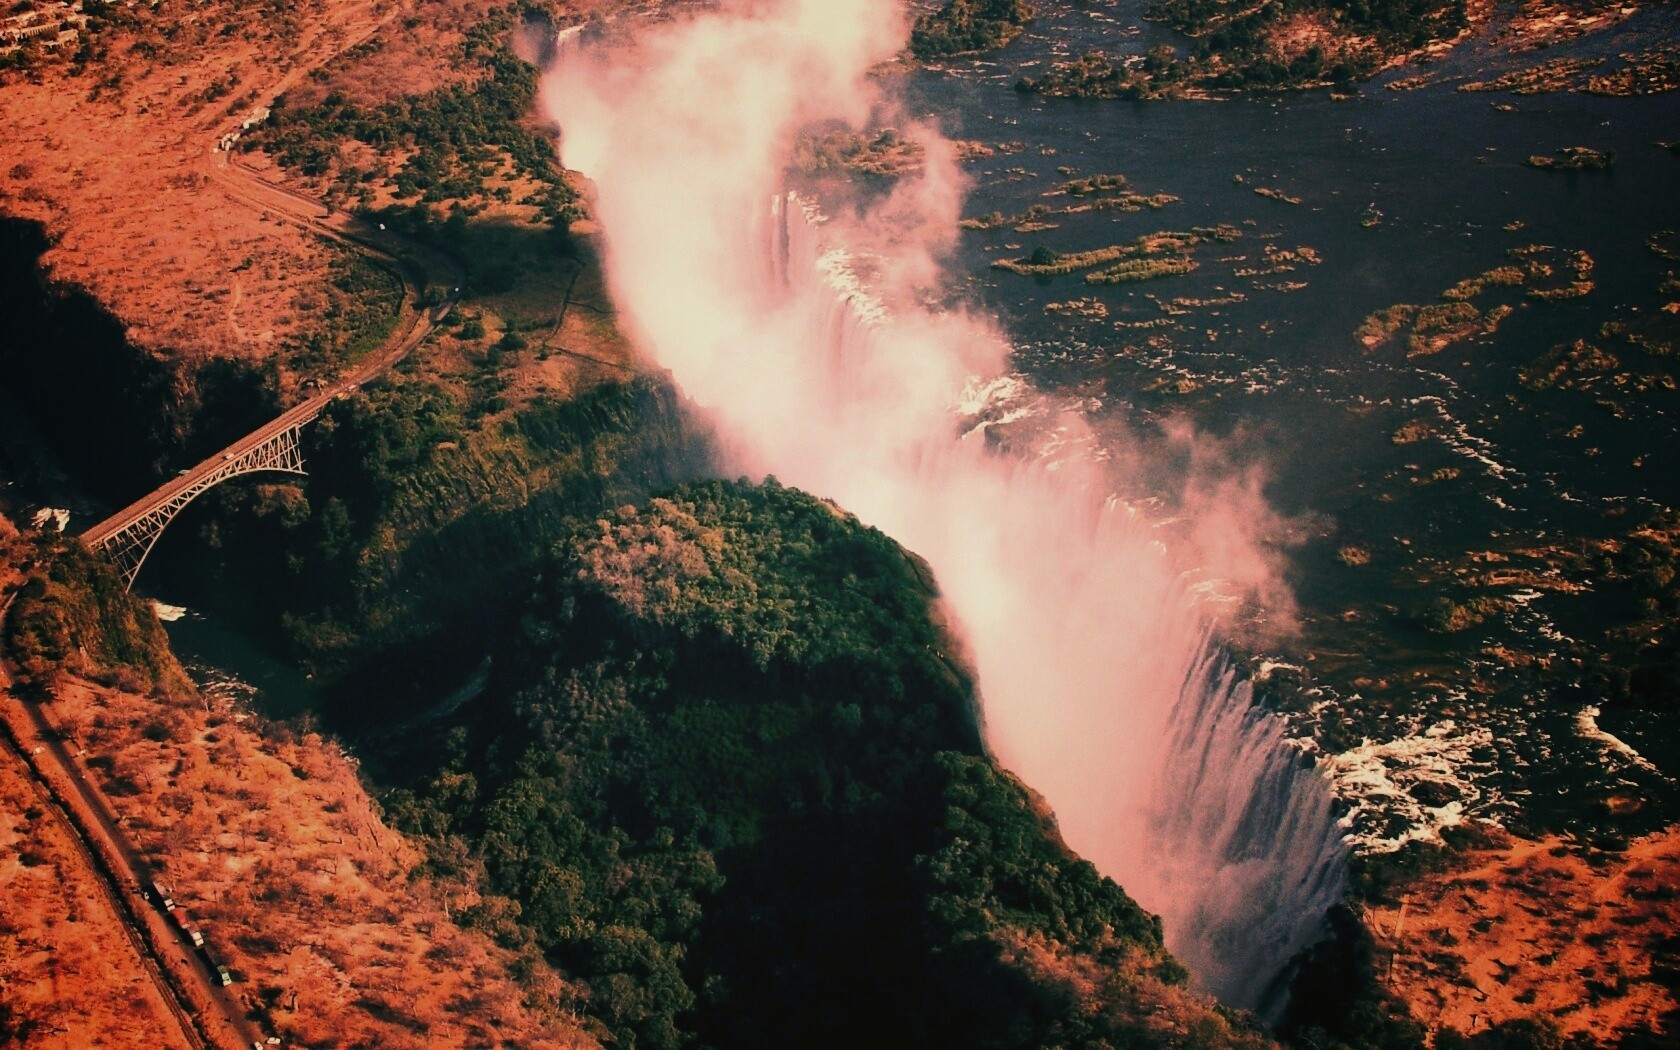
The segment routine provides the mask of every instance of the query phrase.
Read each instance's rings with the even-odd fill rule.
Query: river
[[[1034,204],[1056,210],[1082,199],[1056,193],[1071,179],[1122,173],[1134,192],[1179,197],[1162,208],[1039,216],[1050,228],[968,230],[954,262],[962,297],[1005,318],[1022,379],[1063,399],[1053,405],[1004,402],[990,407],[990,419],[1076,407],[1093,427],[1095,456],[1108,435],[1132,435],[1178,420],[1230,440],[1231,453],[1264,469],[1266,499],[1298,526],[1287,557],[1301,631],[1273,654],[1292,688],[1267,691],[1331,757],[1342,754],[1337,790],[1356,812],[1355,841],[1380,851],[1465,816],[1590,830],[1592,805],[1617,791],[1645,791],[1668,801],[1647,814],[1669,813],[1680,753],[1655,718],[1619,707],[1600,722],[1664,770],[1659,776],[1579,729],[1583,701],[1567,671],[1539,671],[1628,611],[1565,557],[1680,503],[1680,413],[1674,357],[1643,352],[1604,328],[1618,324],[1673,349],[1680,341],[1672,277],[1680,267],[1680,158],[1661,144],[1680,137],[1680,98],[1459,92],[1465,79],[1596,48],[1612,54],[1639,33],[1675,34],[1673,11],[1645,11],[1609,37],[1513,58],[1473,42],[1427,70],[1440,81],[1415,91],[1387,90],[1386,83],[1421,71],[1407,66],[1339,97],[1326,90],[1218,101],[1056,100],[1013,90],[1018,76],[1093,47],[1132,53],[1183,39],[1138,20],[1136,4],[1045,4],[1045,17],[1002,52],[907,75],[908,116],[936,121],[950,137],[1008,148],[965,166],[974,182],[965,215],[1023,216]],[[1494,332],[1477,332],[1432,354],[1408,355],[1406,334],[1369,349],[1355,335],[1369,315],[1395,304],[1444,305],[1443,290],[1498,267],[1522,263],[1512,252],[1532,246],[1561,286],[1581,251],[1591,258],[1590,294],[1551,302],[1499,288],[1472,297],[1484,317],[1499,304],[1511,307]],[[1197,246],[1195,272],[1125,285],[1088,286],[1079,273],[1033,279],[992,267],[1042,248],[1070,254],[1220,223],[1237,228],[1235,241]],[[1504,611],[1446,639],[1418,631],[1412,609],[1473,571],[1477,558],[1510,566],[1510,585],[1488,588]],[[1607,352],[1612,360],[1569,391],[1524,385],[1547,350],[1579,339]],[[1614,153],[1608,171],[1540,171],[1524,161],[1575,145]]]
[[[1295,668],[1320,657],[1293,699],[1283,688],[1261,692],[1326,764],[1360,848],[1382,852],[1426,829],[1466,818],[1571,820],[1579,806],[1544,797],[1553,788],[1590,801],[1621,779],[1650,784],[1665,774],[1617,763],[1594,733],[1607,726],[1621,745],[1673,771],[1673,750],[1637,719],[1558,699],[1567,681],[1519,671],[1483,654],[1493,645],[1546,658],[1603,611],[1558,591],[1505,588],[1516,597],[1494,621],[1450,645],[1419,639],[1401,607],[1464,552],[1612,535],[1626,516],[1674,506],[1680,442],[1672,393],[1673,360],[1616,348],[1623,374],[1654,379],[1648,393],[1531,391],[1522,376],[1553,345],[1604,338],[1607,321],[1671,338],[1662,281],[1678,264],[1650,246],[1680,226],[1680,159],[1656,144],[1680,135],[1680,107],[1672,95],[1622,100],[1567,93],[1527,97],[1459,91],[1451,83],[1482,59],[1470,48],[1437,69],[1450,81],[1414,91],[1386,91],[1383,78],[1340,98],[1324,91],[1220,102],[1054,101],[1012,89],[1019,74],[1096,44],[1135,52],[1176,37],[1136,21],[1134,4],[1059,5],[1002,54],[904,75],[907,115],[935,120],[950,137],[986,144],[994,153],[970,164],[969,216],[1065,207],[1073,198],[1055,191],[1070,179],[1123,172],[1133,191],[1177,197],[1158,209],[1089,211],[963,234],[953,264],[957,296],[999,316],[1015,349],[1009,365],[1031,384],[998,389],[989,419],[1052,411],[1030,388],[1091,424],[1090,457],[1108,454],[1104,441],[1178,419],[1229,441],[1233,455],[1265,468],[1267,500],[1296,524],[1288,574],[1301,606],[1301,634],[1249,666]],[[1592,259],[1590,294],[1553,302],[1495,290],[1480,304],[1512,307],[1499,326],[1426,355],[1408,356],[1404,338],[1369,349],[1354,335],[1370,315],[1395,304],[1440,304],[1446,288],[1513,262],[1512,251],[1536,245],[1560,281],[1580,251]],[[1224,225],[1238,235],[1195,249],[1196,271],[1153,281],[1093,287],[1078,274],[1035,279],[993,268],[1042,247],[1071,254],[1129,242],[1148,233]],[[310,682],[212,621],[191,613],[169,625],[178,650],[204,683],[244,683],[263,713],[287,717],[313,704]],[[1572,145],[1614,152],[1608,171],[1538,171],[1523,161]],[[1366,551],[1374,570],[1361,576],[1347,551]],[[1400,440],[1418,422],[1428,440]]]

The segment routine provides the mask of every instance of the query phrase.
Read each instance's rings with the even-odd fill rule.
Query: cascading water
[[[993,452],[978,432],[964,438],[950,406],[969,378],[1000,369],[1008,347],[985,320],[923,306],[942,238],[954,230],[960,182],[937,135],[914,128],[928,155],[925,172],[854,216],[822,223],[808,202],[776,192],[792,133],[815,119],[862,123],[879,103],[866,73],[902,46],[903,19],[887,0],[793,0],[706,15],[649,34],[620,61],[571,48],[548,78],[546,100],[564,129],[565,161],[594,180],[611,290],[632,335],[714,419],[739,473],[767,474],[835,501],[928,559],[969,644],[978,671],[988,741],[999,760],[1050,800],[1068,844],[1163,917],[1169,944],[1208,988],[1234,1004],[1257,1007],[1292,955],[1311,941],[1342,886],[1342,851],[1327,786],[1209,643],[1210,591],[1255,591],[1271,577],[1247,530],[1265,515],[1249,490],[1218,488],[1170,544],[1160,523],[1112,497],[1107,465],[1091,460],[1030,461]]]
[[[1288,732],[1283,720],[1255,706],[1252,687],[1211,643],[1205,645],[1184,682],[1175,710],[1147,833],[1177,889],[1163,908],[1163,920],[1176,954],[1204,977],[1204,985],[1223,1000],[1274,1014],[1284,1005],[1290,960],[1322,936],[1323,916],[1343,897],[1347,853],[1329,785]]]
[[[991,743],[1001,759],[1057,804],[1069,842],[1162,915],[1173,951],[1224,1001],[1259,1008],[1275,1001],[1273,984],[1297,953],[1318,938],[1321,918],[1342,895],[1345,853],[1328,786],[1277,718],[1254,706],[1252,687],[1219,652],[1203,625],[1188,576],[1178,573],[1149,521],[1120,503],[1092,498],[1095,479],[994,455],[975,437],[957,440],[953,423],[911,454],[913,485],[934,497],[912,509],[878,506],[864,517],[928,557],[976,647]],[[839,251],[823,252],[814,210],[791,195],[774,199],[768,254],[784,295],[806,311],[808,329],[793,343],[811,356],[831,397],[817,408],[819,430],[846,433],[845,415],[881,402],[871,390],[877,357],[895,352],[893,318],[861,290]],[[1068,790],[1111,797],[1111,816],[1058,803]],[[1113,762],[1129,742],[1159,757],[1129,772]],[[1053,684],[1078,698],[1103,697],[1102,705],[1059,704]],[[1015,596],[1008,606],[987,609],[988,595],[1002,586]],[[964,564],[977,542],[991,548],[993,560]],[[1027,705],[1010,703],[1035,683],[1044,700]],[[1000,502],[969,504],[964,494],[990,491]],[[1107,638],[1106,654],[1079,653]],[[1029,566],[1030,578],[1012,578],[1011,566]]]

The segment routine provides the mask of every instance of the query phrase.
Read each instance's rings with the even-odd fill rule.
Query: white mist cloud
[[[939,284],[966,186],[950,145],[928,124],[898,121],[902,134],[923,144],[927,162],[880,201],[850,204],[823,223],[812,222],[799,200],[782,195],[784,170],[798,131],[816,121],[838,121],[857,128],[896,113],[871,69],[901,51],[907,31],[902,10],[889,0],[790,0],[739,4],[647,31],[630,49],[604,53],[569,47],[544,83],[544,102],[563,130],[563,161],[593,180],[610,287],[630,334],[714,420],[728,443],[734,472],[768,474],[833,500],[927,558],[968,640],[979,674],[989,742],[1000,760],[1051,801],[1068,843],[1164,917],[1173,948],[1218,983],[1220,967],[1247,965],[1219,943],[1221,915],[1239,922],[1259,905],[1284,915],[1301,901],[1257,902],[1266,872],[1243,879],[1241,895],[1216,870],[1186,889],[1184,867],[1219,868],[1238,828],[1218,826],[1201,842],[1168,841],[1187,825],[1166,810],[1192,811],[1202,780],[1175,768],[1174,710],[1203,652],[1210,607],[1196,603],[1192,584],[1213,575],[1227,591],[1278,600],[1276,566],[1263,541],[1276,522],[1260,498],[1258,479],[1219,456],[1182,489],[1183,526],[1172,531],[1106,496],[1115,482],[1098,463],[1069,460],[1053,470],[989,452],[980,434],[960,440],[951,407],[969,379],[1001,371],[1009,347],[990,319],[920,305]],[[1191,460],[1211,454],[1186,431],[1175,436]],[[1246,911],[1211,897],[1243,895]]]

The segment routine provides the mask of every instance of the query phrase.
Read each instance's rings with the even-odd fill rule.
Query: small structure
[[[44,507],[35,512],[31,519],[31,523],[36,529],[45,530],[50,529],[62,533],[68,525],[70,514],[69,509]]]

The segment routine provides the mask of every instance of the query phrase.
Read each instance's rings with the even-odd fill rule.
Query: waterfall
[[[838,441],[816,463],[766,450],[759,468],[831,497],[927,558],[975,650],[989,744],[1002,762],[1050,799],[1069,844],[1162,917],[1169,945],[1208,991],[1235,1005],[1261,1009],[1276,1000],[1274,985],[1297,953],[1320,937],[1324,914],[1343,896],[1345,853],[1329,787],[1280,719],[1255,706],[1251,685],[1222,654],[1206,626],[1197,572],[1180,569],[1149,516],[1103,494],[1101,473],[1064,462],[1057,469],[993,452],[977,436],[963,439],[954,416],[860,470],[849,444],[870,431],[877,410],[891,418],[893,360],[914,352],[914,342],[855,275],[847,251],[824,245],[817,209],[792,194],[776,196],[763,241],[785,307],[799,318],[782,352],[804,357],[816,398],[801,405],[808,429]]]
[[[1174,528],[1111,494],[1119,466],[1087,457],[1035,458],[997,453],[952,410],[966,382],[1001,370],[1009,347],[989,319],[927,306],[939,237],[954,231],[961,179],[929,133],[926,171],[879,201],[825,222],[809,201],[777,191],[790,132],[823,117],[856,121],[871,90],[868,71],[901,47],[901,18],[885,0],[790,0],[704,16],[649,35],[627,59],[570,51],[544,84],[548,107],[562,120],[564,160],[593,179],[611,292],[632,337],[716,423],[733,474],[768,475],[836,502],[927,559],[976,665],[987,742],[998,761],[1049,800],[1066,843],[1162,918],[1169,947],[1190,966],[1200,986],[1239,1006],[1261,1007],[1292,955],[1313,940],[1343,885],[1343,850],[1327,787],[1277,718],[1264,713],[1210,636],[1223,596],[1254,592],[1273,572],[1250,533],[1266,512],[1256,492],[1220,489]],[[1077,415],[1045,419],[1047,437],[1084,426]]]
[[[1175,707],[1147,831],[1154,853],[1168,860],[1172,883],[1186,890],[1167,897],[1161,911],[1175,953],[1222,1000],[1274,1014],[1283,1006],[1290,960],[1324,934],[1323,917],[1344,895],[1347,853],[1328,783],[1289,735],[1284,721],[1256,706],[1250,685],[1209,641],[1187,675]]]

